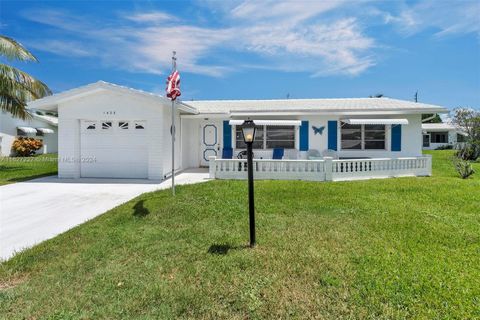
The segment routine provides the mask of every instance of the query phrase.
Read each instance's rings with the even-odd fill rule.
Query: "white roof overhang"
[[[419,114],[423,114],[428,113],[431,111],[426,112],[425,110],[360,110],[311,110],[309,111],[242,111],[233,111],[228,114],[234,117],[244,117],[248,116],[252,117],[257,116],[291,116],[314,115],[329,115],[354,116],[367,116],[390,115],[398,115]],[[445,111],[432,111],[432,113],[440,113]]]
[[[255,125],[259,125],[278,126],[299,126],[301,125],[301,121],[297,120],[251,120],[253,121]],[[229,123],[231,125],[241,125],[243,124],[245,120],[230,120]]]
[[[45,134],[49,134],[54,133],[54,130],[47,128],[37,128],[37,130]]]
[[[374,125],[378,124],[383,125],[406,125],[409,123],[407,119],[344,119],[340,120],[348,124],[359,124]]]
[[[17,129],[23,132],[28,134],[29,133],[37,133],[37,130],[35,128],[31,127],[17,127]]]
[[[58,117],[56,117],[49,115],[44,115],[38,114],[34,111],[30,113],[32,114],[32,116],[37,119],[53,126],[58,126]]]
[[[28,108],[30,109],[34,108],[44,110],[57,110],[59,103],[64,103],[68,101],[100,92],[107,91],[114,91],[126,94],[141,96],[151,100],[155,103],[171,104],[171,100],[165,97],[155,94],[122,86],[109,83],[102,81],[98,81],[98,82],[70,90],[40,99],[28,103]],[[177,101],[175,105],[181,111],[192,114],[197,114],[198,112],[196,108],[180,101]]]

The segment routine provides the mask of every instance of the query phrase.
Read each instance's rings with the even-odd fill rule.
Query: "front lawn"
[[[0,185],[3,185],[16,182],[23,181],[45,176],[57,174],[57,154],[48,154],[46,155],[41,155],[30,157],[0,157]]]
[[[176,197],[172,198],[169,190],[145,194],[87,223],[18,255],[0,266],[0,316],[9,319],[127,319],[132,318],[151,319],[198,318],[216,319],[281,318],[356,318],[385,319],[411,318],[428,319],[440,318],[457,319],[480,318],[480,164],[474,164],[477,174],[471,179],[458,179],[449,160],[450,151],[434,151],[434,177],[341,182],[256,181],[257,236],[258,246],[254,249],[248,249],[247,185],[245,181],[214,181],[202,184],[178,187]]]

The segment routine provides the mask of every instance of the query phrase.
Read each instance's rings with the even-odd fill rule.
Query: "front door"
[[[209,158],[210,156],[214,156],[218,157],[221,156],[220,151],[220,143],[219,139],[221,126],[219,121],[206,121],[201,122],[200,129],[200,146],[201,144],[200,153],[200,166],[208,166]]]
[[[423,137],[423,147],[430,147],[430,135],[428,134],[424,134]]]

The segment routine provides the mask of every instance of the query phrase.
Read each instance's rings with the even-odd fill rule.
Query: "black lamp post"
[[[255,137],[256,130],[254,122],[251,120],[246,120],[242,126],[242,130],[244,141],[247,147],[247,159],[248,181],[249,205],[249,216],[250,238],[250,247],[254,247],[256,242],[255,237],[255,229],[254,194],[253,167],[253,158],[252,147]]]

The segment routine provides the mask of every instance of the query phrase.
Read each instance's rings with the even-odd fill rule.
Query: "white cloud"
[[[129,20],[140,23],[152,23],[156,24],[168,22],[174,22],[178,20],[176,17],[166,13],[158,11],[150,11],[152,12],[147,12],[137,13],[129,15],[125,15],[124,17]]]
[[[40,41],[34,40],[29,42],[29,47],[40,50],[64,56],[83,57],[95,56],[97,54],[89,49],[82,43],[74,41],[62,40],[46,40]]]
[[[335,74],[346,75],[358,75],[374,65],[375,61],[372,50],[376,45],[374,39],[365,34],[361,24],[354,17],[330,16],[332,12],[347,5],[351,7],[351,2],[337,1],[318,2],[268,1],[247,1],[237,4],[228,3],[216,12],[225,27],[206,27],[196,26],[188,19],[183,20],[161,11],[154,11],[131,13],[123,13],[120,18],[112,21],[107,18],[100,20],[78,14],[73,15],[53,10],[25,12],[24,16],[31,20],[63,30],[69,40],[56,39],[48,40],[49,44],[43,50],[60,54],[69,52],[78,56],[96,55],[106,65],[137,72],[158,73],[169,72],[171,51],[176,49],[179,59],[179,66],[184,71],[215,76],[221,76],[249,65],[249,67],[297,72],[307,72],[314,76]],[[234,64],[228,53],[238,53],[256,57],[256,62],[239,61],[237,57]],[[89,48],[81,51],[79,47],[72,45],[72,38],[87,44]],[[32,43],[41,41],[36,39]],[[210,63],[205,61],[219,61]]]
[[[396,16],[389,13],[384,13],[385,22],[394,24],[399,28],[400,32],[406,35],[411,35],[427,29],[432,28],[436,37],[440,37],[473,33],[480,36],[480,2],[468,0],[460,1],[436,1],[428,0],[409,6],[403,5],[400,11]]]
[[[263,1],[253,0],[248,0],[231,9],[231,16],[237,19],[251,21],[279,20],[280,22],[290,24],[299,22],[337,8],[344,4],[345,1],[290,1],[267,0]]]

